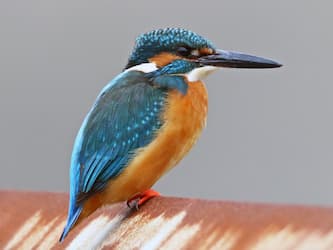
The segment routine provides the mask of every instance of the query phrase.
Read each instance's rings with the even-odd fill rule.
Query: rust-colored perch
[[[148,202],[137,211],[130,211],[125,204],[118,204],[101,208],[71,232],[62,244],[57,243],[66,219],[68,195],[59,193],[33,192],[0,191],[0,206],[2,214],[0,220],[0,249],[80,249],[135,249],[234,249],[238,250],[249,249],[275,250],[294,249],[329,250],[333,249],[333,208],[327,208],[287,205],[278,205],[256,204],[162,197],[158,197]]]

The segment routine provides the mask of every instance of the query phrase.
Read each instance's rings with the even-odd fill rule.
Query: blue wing
[[[83,133],[83,137],[78,156],[78,161],[80,168],[79,194],[89,194],[103,189],[108,181],[110,179],[116,176],[121,172],[138,148],[143,147],[152,141],[156,130],[160,128],[162,123],[160,114],[164,106],[165,98],[165,92],[149,84],[140,72],[131,72],[130,75],[120,79],[112,88],[105,91],[100,95],[94,107],[88,116]]]
[[[124,72],[103,89],[96,102],[84,121],[76,139],[73,151],[70,173],[70,204],[67,225],[61,238],[63,239],[74,224],[81,212],[83,202],[93,194],[100,191],[105,187],[109,180],[120,174],[132,158],[138,148],[144,147],[152,141],[155,135],[155,131],[161,127],[163,122],[160,115],[164,108],[166,97],[166,90],[152,85],[144,76],[144,73],[136,71]]]

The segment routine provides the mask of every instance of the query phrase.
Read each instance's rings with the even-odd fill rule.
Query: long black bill
[[[271,60],[259,57],[236,52],[220,50],[216,50],[216,53],[211,55],[199,57],[198,61],[202,66],[207,65],[219,67],[240,68],[273,68],[280,67],[283,65]]]

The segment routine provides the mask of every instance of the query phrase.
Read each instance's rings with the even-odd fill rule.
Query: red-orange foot
[[[127,201],[127,205],[129,208],[133,208],[134,206],[138,211],[139,206],[143,205],[146,202],[152,198],[158,196],[160,196],[160,193],[152,189],[149,189],[145,191],[136,195],[135,195],[128,200]]]

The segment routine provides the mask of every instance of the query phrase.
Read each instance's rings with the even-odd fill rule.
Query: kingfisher
[[[70,193],[67,223],[60,238],[62,242],[71,229],[97,209],[104,205],[124,201],[129,205],[134,202],[135,206],[140,206],[152,197],[159,195],[155,190],[150,189],[159,178],[177,164],[189,151],[195,143],[206,123],[208,102],[207,91],[205,85],[201,80],[210,73],[221,67],[234,68],[279,68],[281,64],[271,60],[241,53],[217,49],[210,41],[191,31],[180,28],[166,28],[156,30],[140,35],[136,40],[134,48],[123,71],[102,89],[93,106],[86,116],[76,137],[71,158],[70,175]]]

